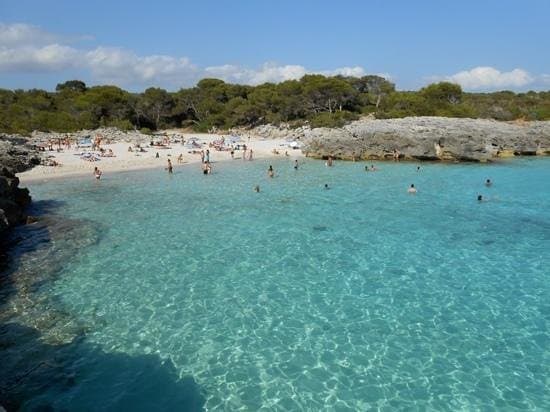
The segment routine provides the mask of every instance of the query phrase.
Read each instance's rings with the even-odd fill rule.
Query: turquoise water
[[[523,159],[497,165],[423,165],[419,173],[413,163],[378,163],[379,171],[366,174],[363,163],[338,163],[332,168],[308,159],[295,172],[291,162],[275,161],[276,178],[266,177],[267,161],[218,163],[212,176],[203,176],[197,166],[179,168],[171,178],[163,171],[148,171],[104,176],[100,183],[87,178],[30,185],[34,201],[62,200],[53,213],[70,217],[79,227],[40,247],[59,249],[32,263],[49,267],[59,258],[63,262],[33,291],[34,311],[58,311],[64,320],[55,322],[56,335],[63,336],[63,329],[81,325],[80,344],[92,347],[69,362],[73,375],[70,386],[42,391],[39,398],[57,409],[92,410],[140,409],[147,405],[166,410],[341,410],[394,409],[471,410],[550,410],[550,159]],[[159,383],[154,374],[141,379],[136,390],[136,371],[121,374],[119,362],[97,362],[99,356],[147,357],[170,365],[174,381],[192,381],[199,401],[185,405],[176,387]],[[33,319],[20,313],[12,318],[28,325]],[[413,182],[419,194],[409,196],[405,190]],[[53,328],[34,325],[46,337]],[[482,184],[489,177],[495,183],[489,189]],[[479,193],[489,201],[476,202]],[[258,183],[261,193],[251,190]],[[39,401],[30,399],[29,408]]]

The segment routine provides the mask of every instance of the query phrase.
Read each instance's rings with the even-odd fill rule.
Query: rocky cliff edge
[[[550,155],[550,121],[524,122],[500,122],[491,120],[431,117],[410,117],[401,119],[375,120],[360,120],[338,129],[320,128],[305,131],[300,139],[304,145],[302,149],[309,157],[324,158],[331,156],[341,159],[354,160],[391,160],[397,154],[401,160],[426,160],[487,162],[498,158],[522,155]]]

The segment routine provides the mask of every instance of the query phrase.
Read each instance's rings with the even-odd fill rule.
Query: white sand
[[[30,170],[17,174],[22,183],[28,182],[45,181],[52,179],[88,175],[92,178],[94,168],[98,167],[102,172],[104,176],[114,172],[167,167],[167,160],[170,159],[175,170],[180,167],[200,167],[201,154],[192,154],[190,149],[180,143],[171,143],[169,149],[158,148],[147,145],[142,145],[146,153],[128,152],[129,145],[135,150],[135,146],[131,143],[123,142],[109,144],[102,144],[102,148],[113,151],[115,157],[100,157],[99,161],[94,162],[83,160],[78,154],[92,150],[72,148],[62,152],[50,151],[45,152],[45,156],[51,156],[51,160],[57,161],[61,166],[37,166]],[[246,144],[248,153],[248,148],[253,150],[253,159],[273,157],[284,157],[287,151],[290,159],[304,156],[300,150],[294,150],[288,146],[288,142],[282,139],[265,139],[253,137],[249,139],[245,138],[239,144]],[[209,143],[221,139],[221,135],[203,134],[182,134],[186,142],[191,137],[196,137],[203,147],[195,149],[196,151],[210,149],[210,160],[215,168],[215,163],[222,161],[231,161],[230,151],[218,151],[214,148],[209,147]],[[242,150],[236,150],[234,155],[235,161],[242,161]],[[183,154],[183,163],[178,163],[177,159],[180,154]],[[278,151],[278,155],[273,152],[274,148]],[[160,157],[156,158],[157,151]],[[95,151],[97,156],[99,152]]]

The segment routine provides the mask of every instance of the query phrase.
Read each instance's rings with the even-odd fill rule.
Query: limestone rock
[[[490,161],[496,158],[514,155],[533,155],[550,154],[550,122],[528,122],[524,123],[500,122],[494,120],[430,117],[408,117],[410,118],[381,120],[363,119],[338,129],[321,128],[304,131],[303,150],[308,156],[322,158],[330,155],[343,159],[393,159],[394,150],[399,151],[400,159],[411,160],[470,161],[482,162]]]

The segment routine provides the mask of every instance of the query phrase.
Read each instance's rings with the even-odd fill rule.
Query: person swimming
[[[490,179],[486,179],[485,186],[488,187],[492,186],[492,183]]]
[[[414,184],[411,184],[407,191],[409,191],[407,192],[411,194],[415,194],[417,193],[417,189],[415,188]]]
[[[326,190],[330,189],[329,185],[328,184],[324,184],[324,189]]]
[[[268,176],[272,178],[274,177],[274,171],[272,165],[270,165],[268,169]]]
[[[253,190],[257,193],[261,192],[260,191],[260,186],[258,185],[256,185]]]

